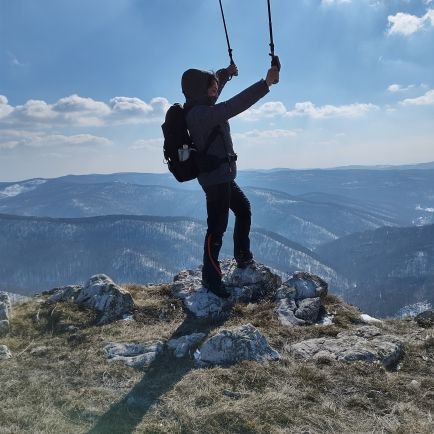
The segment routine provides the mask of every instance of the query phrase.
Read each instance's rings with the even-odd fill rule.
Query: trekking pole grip
[[[280,73],[281,66],[280,61],[278,56],[273,54],[270,54],[271,58],[271,66],[273,66],[277,67],[277,68]],[[277,84],[279,80],[277,80],[273,83],[276,84]]]

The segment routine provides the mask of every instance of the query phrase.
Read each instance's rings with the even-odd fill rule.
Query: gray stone
[[[277,314],[278,318],[283,325],[288,327],[305,325],[307,323],[301,319],[296,317],[294,312],[297,310],[297,306],[294,300],[282,299],[277,301],[277,306],[275,310],[276,314]]]
[[[266,339],[252,324],[247,324],[232,330],[223,330],[205,341],[205,342],[195,354],[197,366],[222,365],[231,365],[246,360],[262,361],[279,359],[279,353],[268,344]]]
[[[193,270],[185,270],[176,275],[172,287],[172,291],[174,296],[182,300],[186,309],[198,317],[214,317],[220,315],[236,301],[250,302],[265,298],[274,298],[277,290],[281,285],[281,281],[280,277],[272,273],[269,268],[261,264],[255,262],[244,269],[237,268],[235,260],[227,260],[221,262],[221,268],[224,274],[223,280],[231,296],[229,299],[223,299],[215,295],[202,286],[201,279],[201,269]]]
[[[117,285],[107,276],[103,274],[99,274],[91,277],[84,287],[78,294],[75,300],[76,303],[97,310],[101,315],[97,323],[102,324],[109,323],[121,318],[132,311],[135,306],[131,294],[127,291]]]
[[[342,332],[335,338],[319,338],[303,341],[292,346],[292,352],[295,358],[307,360],[324,359],[352,362],[357,361],[361,361],[369,363],[382,363],[386,368],[397,364],[403,355],[403,344],[398,338],[394,336],[378,334],[379,329],[372,327],[365,327],[352,332]]]
[[[10,313],[11,307],[11,301],[10,297],[8,293],[3,291],[0,291],[0,303],[4,303],[6,306],[8,312]]]
[[[157,356],[164,349],[164,343],[160,341],[155,342],[150,342],[141,344],[129,343],[109,343],[105,345],[104,350],[109,361],[121,361],[134,368],[148,368]]]
[[[316,297],[317,298],[308,298],[302,299],[299,303],[298,307],[295,312],[296,317],[305,321],[312,324],[318,321],[319,314],[321,306],[321,302],[320,298]]]
[[[9,310],[7,305],[6,304],[6,303],[0,301],[0,321],[5,320],[9,320]]]
[[[322,279],[318,276],[305,272],[295,272],[291,277],[284,285],[295,288],[296,292],[296,300],[302,300],[308,298],[322,297],[326,295],[328,291],[328,284]]]
[[[197,346],[199,342],[205,338],[206,334],[204,333],[192,333],[194,334],[187,335],[176,339],[172,339],[167,342],[167,347],[174,352],[175,357],[179,358],[183,357],[189,353],[193,349]]]
[[[83,288],[83,285],[68,285],[63,287],[54,289],[49,292],[53,295],[46,301],[55,303],[58,302],[74,301],[77,297],[79,293]]]
[[[7,346],[3,345],[0,345],[0,360],[4,360],[12,358],[12,355],[10,351]]]
[[[422,312],[415,317],[415,320],[419,326],[425,328],[429,328],[434,326],[434,309],[430,309],[423,312]]]
[[[9,333],[10,329],[10,325],[8,320],[0,320],[0,337],[4,336]]]
[[[231,291],[234,299],[245,302],[249,302],[267,298],[275,298],[277,290],[281,285],[281,278],[277,275],[271,272],[270,268],[256,261],[244,268],[238,268],[235,260],[222,261],[221,267],[224,274],[223,282]]]
[[[213,293],[202,287],[199,287],[197,290],[185,297],[183,301],[186,308],[197,317],[214,317],[218,316],[223,312],[224,308],[229,302],[217,296]]]

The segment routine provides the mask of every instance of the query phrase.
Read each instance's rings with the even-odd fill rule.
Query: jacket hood
[[[217,79],[216,75],[210,72],[196,69],[189,69],[183,73],[181,83],[182,91],[185,96],[187,103],[200,104],[211,104],[215,103],[215,98],[209,98],[208,93],[209,81],[211,77]]]

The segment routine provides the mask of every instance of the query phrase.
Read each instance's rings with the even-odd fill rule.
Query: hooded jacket
[[[268,86],[264,80],[259,81],[225,102],[216,103],[216,99],[208,97],[209,80],[216,77],[219,84],[219,95],[230,77],[225,69],[218,70],[216,74],[195,69],[189,69],[183,73],[181,85],[186,99],[184,106],[187,112],[186,120],[189,131],[193,141],[199,152],[203,152],[208,138],[216,127],[219,127],[219,133],[211,143],[206,154],[218,158],[223,162],[216,169],[209,172],[201,172],[198,176],[198,180],[202,187],[233,181],[236,176],[236,162],[234,158],[235,154],[230,132],[229,119],[246,110],[269,92]]]

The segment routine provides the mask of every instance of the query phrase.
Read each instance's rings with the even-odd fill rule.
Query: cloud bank
[[[22,105],[12,107],[5,96],[0,95],[0,122],[12,124],[22,123],[39,125],[48,124],[52,126],[88,126],[97,127],[112,124],[142,124],[163,121],[165,113],[170,104],[166,98],[160,97],[154,98],[148,103],[138,98],[121,96],[113,98],[107,103],[75,95],[68,96],[60,99],[55,104],[50,104],[42,100],[29,100]]]
[[[429,28],[434,26],[434,9],[429,9],[423,16],[419,17],[409,14],[400,12],[395,15],[388,16],[389,28],[387,32],[388,36],[395,35],[399,35],[408,36],[421,30]]]

